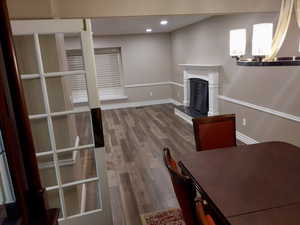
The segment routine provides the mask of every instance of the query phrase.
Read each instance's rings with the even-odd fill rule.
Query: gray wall
[[[297,116],[300,116],[300,87],[300,67],[282,67],[278,68],[256,67],[244,67],[236,66],[235,61],[229,57],[229,30],[239,28],[247,28],[248,40],[247,52],[250,53],[252,30],[252,25],[256,23],[271,22],[276,22],[277,14],[267,13],[269,14],[251,14],[220,16],[212,17],[199,23],[184,28],[176,31],[171,34],[172,56],[172,79],[177,82],[182,83],[182,71],[177,65],[181,63],[191,63],[202,64],[209,63],[222,65],[221,74],[221,94],[236,99],[277,110]],[[299,123],[280,118],[279,117],[220,100],[221,113],[237,113],[237,127],[239,131],[259,141],[276,140],[281,140],[290,142],[300,146],[300,137],[299,139],[300,128]],[[288,56],[299,55],[298,48],[300,33],[293,19],[286,41],[278,56]],[[179,101],[182,101],[183,95],[183,88],[175,86],[172,87],[173,97]],[[242,118],[247,118],[247,126],[242,126]]]
[[[149,83],[165,82],[171,80],[171,49],[170,34],[149,34],[145,35],[141,34],[142,35],[124,35],[102,36],[94,36],[94,44],[95,48],[121,47],[121,51],[123,67],[123,73],[124,85],[142,84]],[[160,85],[145,87],[125,88],[125,93],[128,97],[129,100],[102,102],[103,105],[108,104],[155,100],[172,98],[172,92],[171,87],[168,83],[167,85]],[[66,42],[66,48],[71,49],[78,48],[78,42],[72,38],[68,38]],[[152,96],[150,96],[150,92],[152,92]]]
[[[169,34],[150,34],[145,35],[128,35],[98,36],[94,37],[94,44],[95,48],[117,47],[121,47],[125,82],[126,85],[131,84],[136,84],[156,82],[166,81],[170,81],[171,77],[170,68],[171,70],[170,51],[171,51],[170,38]]]

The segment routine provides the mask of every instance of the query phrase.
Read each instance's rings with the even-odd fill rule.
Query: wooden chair
[[[182,174],[179,169],[176,162],[172,157],[168,148],[164,148],[163,151],[163,156],[164,162],[169,172],[175,193],[178,201],[181,208],[184,220],[186,224],[187,225],[199,225],[197,218],[194,199],[195,199],[196,195],[196,190],[193,184],[191,179],[189,177],[182,175]]]
[[[224,115],[205,117],[197,118],[193,119],[194,135],[195,135],[196,149],[197,151],[208,150],[212,149],[229,147],[236,146],[236,136],[235,115],[233,114],[227,114],[229,115]]]
[[[198,223],[204,225],[216,225],[215,221],[214,220],[211,216],[205,212],[203,204],[203,200],[200,198],[196,198],[195,201],[196,212],[198,220]]]

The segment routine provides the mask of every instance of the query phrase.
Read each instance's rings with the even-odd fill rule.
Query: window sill
[[[122,95],[102,95],[104,96],[99,96],[101,102],[102,101],[107,101],[120,100],[124,100],[128,99],[128,96]]]
[[[128,96],[122,95],[101,95],[103,96],[99,96],[99,101],[103,101],[101,102],[107,101],[124,100],[128,99]],[[73,98],[73,103],[75,104],[86,103],[88,101],[87,98],[88,97],[77,97]]]

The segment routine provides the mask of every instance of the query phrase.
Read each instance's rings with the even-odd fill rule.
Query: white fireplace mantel
[[[186,106],[190,105],[189,104],[190,92],[190,84],[189,79],[194,78],[199,78],[208,81],[209,91],[209,110],[208,115],[218,115],[219,113],[218,106],[219,84],[219,70],[221,66],[222,65],[208,64],[179,64],[179,66],[183,68],[184,88],[184,100],[183,104]]]
[[[185,69],[218,69],[222,66],[218,64],[177,64],[181,67]]]

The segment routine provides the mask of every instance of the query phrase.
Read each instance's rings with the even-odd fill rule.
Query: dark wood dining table
[[[189,153],[181,158],[180,166],[192,179],[198,190],[211,208],[218,219],[220,224],[241,225],[300,225],[300,148],[290,144],[282,142],[266,142],[252,145],[244,145],[235,147],[219,149]]]

